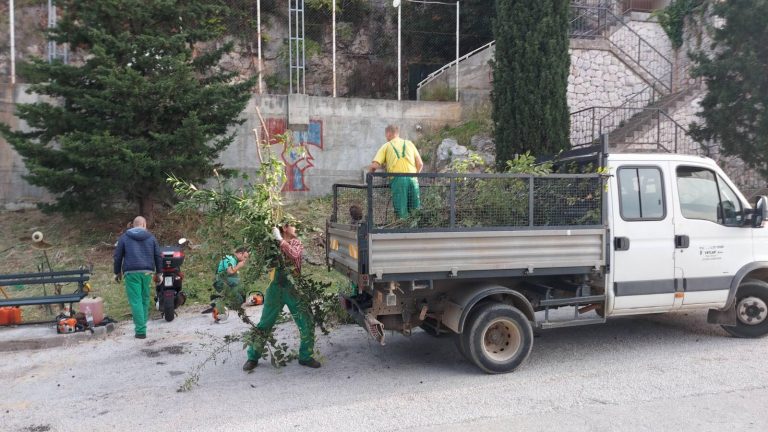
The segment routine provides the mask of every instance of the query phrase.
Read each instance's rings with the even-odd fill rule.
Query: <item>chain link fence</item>
[[[595,174],[568,174],[539,177],[527,175],[487,174],[424,174],[406,175],[375,173],[368,185],[335,185],[334,190],[334,206],[330,221],[344,223],[369,222],[370,229],[379,231],[444,230],[465,230],[511,228],[522,229],[571,226],[597,226],[602,224],[602,201],[605,177]],[[401,187],[404,180],[414,186],[405,188]]]
[[[69,47],[65,44],[61,45],[47,40],[45,33],[47,28],[55,26],[60,13],[53,0],[15,0],[13,4],[13,20],[11,16],[10,2],[0,3],[0,44],[0,83],[23,83],[25,78],[18,73],[19,65],[34,58],[42,58],[50,61],[57,60],[68,63],[70,59]],[[13,21],[13,32],[11,32],[11,21]]]
[[[287,94],[291,87],[290,65],[296,54],[289,49],[291,38],[298,36],[305,49],[302,56],[304,70],[300,90],[310,95],[394,99],[398,98],[398,8],[392,6],[392,0],[230,0],[221,0],[231,11],[223,22],[226,36],[211,45],[233,42],[234,50],[221,61],[223,67],[237,72],[243,80],[257,75],[262,70],[261,92],[277,94]],[[433,1],[403,0],[400,7],[401,64],[400,91],[402,99],[416,99],[416,86],[432,72],[456,60],[457,9],[455,0]],[[45,37],[45,29],[50,25],[52,8],[47,0],[16,0],[14,9],[16,65],[33,57],[66,59],[68,51],[65,47],[49,44]],[[491,29],[489,7],[485,0],[465,0],[460,3],[459,55],[465,54],[493,40]],[[0,42],[0,81],[11,82],[11,56],[9,3],[3,1],[0,5],[0,34],[7,35]],[[454,100],[455,88],[435,89],[434,100]],[[303,13],[289,13],[289,4]],[[23,82],[23,78],[17,77],[17,82]]]

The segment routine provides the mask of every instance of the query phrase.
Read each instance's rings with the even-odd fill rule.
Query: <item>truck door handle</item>
[[[617,251],[624,251],[629,249],[630,245],[630,239],[626,237],[615,237],[614,240],[614,249]]]
[[[676,235],[675,238],[675,247],[678,248],[688,248],[690,245],[690,240],[689,236],[685,235]]]

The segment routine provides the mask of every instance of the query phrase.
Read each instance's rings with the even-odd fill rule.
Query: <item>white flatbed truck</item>
[[[735,337],[760,337],[768,333],[768,229],[763,228],[768,200],[758,196],[752,206],[711,158],[672,154],[597,154],[604,174],[556,175],[538,176],[498,174],[418,174],[422,205],[413,218],[398,221],[393,215],[387,173],[368,174],[365,185],[334,185],[334,212],[326,226],[326,253],[328,265],[345,274],[357,288],[342,300],[348,312],[382,344],[387,329],[409,335],[418,326],[434,336],[452,335],[461,354],[488,374],[511,372],[524,362],[533,347],[533,330],[603,323],[612,317],[707,309],[709,322],[721,325]],[[360,221],[346,220],[347,205],[359,205],[365,218]]]

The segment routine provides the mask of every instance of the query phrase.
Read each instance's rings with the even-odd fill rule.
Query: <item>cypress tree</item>
[[[496,46],[493,74],[494,82],[492,94],[493,116],[497,154],[497,168],[503,170],[507,161],[513,159],[514,155],[530,151],[535,154],[554,154],[569,147],[569,115],[566,96],[570,60],[568,50],[569,45],[568,30],[569,4],[568,0],[496,0],[496,17],[493,24]]]
[[[730,0],[726,2],[713,2],[714,14],[722,19],[724,24],[716,28],[713,35],[713,50],[693,55],[696,64],[694,75],[703,77],[707,85],[707,93],[701,103],[701,110],[698,114],[704,121],[691,125],[690,132],[695,139],[703,142],[712,141],[719,142],[725,154],[739,156],[749,165],[760,170],[764,176],[768,176],[768,23],[768,0]]]
[[[24,159],[29,172],[27,180],[56,194],[57,202],[47,207],[62,210],[98,210],[123,199],[136,203],[140,214],[152,217],[155,203],[168,196],[167,174],[173,173],[190,181],[199,181],[211,176],[218,154],[233,141],[233,134],[228,128],[241,122],[238,117],[249,99],[253,81],[234,82],[235,73],[222,70],[218,65],[221,58],[232,49],[232,44],[223,44],[217,48],[203,44],[221,38],[227,11],[218,0],[58,0],[57,4],[63,13],[57,27],[50,32],[49,38],[59,43],[68,43],[82,61],[66,64],[35,59],[20,68],[20,73],[31,83],[30,92],[51,97],[35,103],[17,105],[17,115],[30,126],[31,132],[12,131],[7,125],[0,124],[0,132]]]

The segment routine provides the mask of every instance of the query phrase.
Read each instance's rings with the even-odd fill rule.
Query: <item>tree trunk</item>
[[[149,194],[139,197],[138,204],[139,210],[139,214],[145,218],[147,222],[147,228],[153,228],[154,223],[155,209],[154,210],[155,204],[152,194]]]

